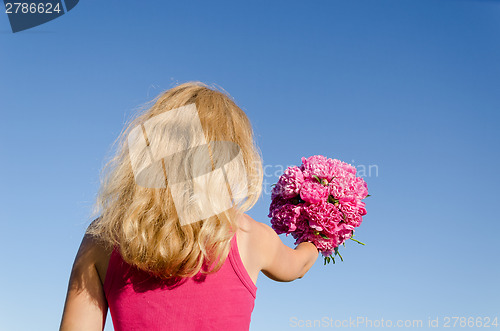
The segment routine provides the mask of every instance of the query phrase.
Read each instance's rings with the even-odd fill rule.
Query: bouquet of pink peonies
[[[334,256],[338,255],[343,262],[342,257],[338,251],[338,247],[348,239],[364,244],[354,239],[354,229],[362,223],[362,217],[366,214],[365,203],[360,201],[368,196],[367,183],[360,177],[356,177],[356,168],[351,165],[336,159],[331,159],[321,155],[316,155],[308,158],[302,157],[302,166],[288,167],[272,189],[272,200],[269,211],[272,227],[278,234],[290,234],[296,239],[295,244],[307,241],[314,243],[324,257],[326,265],[331,260],[335,263]]]

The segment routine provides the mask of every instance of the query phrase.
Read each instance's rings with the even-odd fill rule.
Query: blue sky
[[[276,283],[260,275],[251,330],[297,330],[299,321],[330,319],[340,321],[359,318],[397,321],[438,319],[440,329],[446,316],[500,318],[500,278],[498,235],[500,229],[498,211],[500,120],[500,1],[403,0],[203,2],[137,1],[81,1],[72,11],[53,21],[13,35],[6,14],[0,12],[0,145],[3,180],[0,189],[3,269],[0,275],[0,330],[53,330],[59,326],[71,265],[85,230],[98,183],[99,171],[112,143],[134,109],[175,84],[193,80],[219,84],[233,96],[252,121],[267,171],[262,198],[249,214],[257,220],[268,224],[269,187],[277,180],[275,173],[289,165],[298,164],[302,156],[321,154],[373,170],[365,176],[371,196],[366,200],[368,213],[356,234],[366,247],[350,242],[341,250],[345,262],[324,266],[320,258],[304,278],[290,283]],[[292,247],[292,238],[282,240]],[[357,329],[372,329],[361,323]],[[106,330],[113,330],[109,318]]]

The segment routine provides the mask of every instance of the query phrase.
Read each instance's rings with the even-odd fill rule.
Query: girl
[[[282,243],[274,230],[244,214],[256,203],[261,193],[262,177],[262,162],[254,142],[251,125],[246,115],[226,93],[199,82],[189,82],[170,89],[153,100],[153,105],[132,120],[119,137],[117,154],[106,164],[93,215],[100,215],[88,228],[78,252],[72,270],[60,330],[103,330],[108,307],[116,330],[248,330],[256,293],[256,283],[259,272],[276,281],[288,282],[303,277],[318,257],[318,251],[312,243],[305,242],[292,249]]]

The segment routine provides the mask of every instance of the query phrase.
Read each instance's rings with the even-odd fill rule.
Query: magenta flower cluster
[[[360,177],[356,177],[356,168],[351,165],[336,159],[332,159],[321,155],[316,155],[308,158],[302,157],[302,163],[300,167],[293,166],[287,168],[272,190],[272,200],[269,211],[272,227],[278,234],[291,234],[296,240],[295,244],[306,241],[312,242],[325,257],[330,256],[337,251],[337,247],[353,236],[354,229],[362,224],[362,217],[366,214],[365,203],[360,201],[368,196],[367,183]]]

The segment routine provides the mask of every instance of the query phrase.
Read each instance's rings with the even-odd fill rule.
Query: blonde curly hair
[[[227,92],[200,82],[189,82],[177,86],[162,93],[149,103],[128,122],[115,142],[117,149],[111,159],[106,163],[101,172],[101,183],[92,212],[91,219],[97,217],[87,229],[87,233],[118,249],[124,260],[128,263],[162,278],[179,277],[190,277],[200,273],[213,273],[220,269],[229,252],[231,239],[238,227],[237,218],[256,203],[261,193],[263,176],[261,155],[255,144],[251,124],[245,113],[239,108]],[[241,178],[247,189],[246,199],[226,210],[197,222],[186,224],[181,223],[173,201],[171,188],[167,185],[163,188],[149,188],[138,185],[129,156],[129,147],[126,140],[133,128],[143,125],[147,120],[170,110],[178,108],[195,103],[206,141],[229,141],[239,146],[247,178]],[[209,199],[215,203],[223,197],[214,196]],[[169,140],[169,145],[177,142]],[[179,136],[179,141],[185,138]]]

